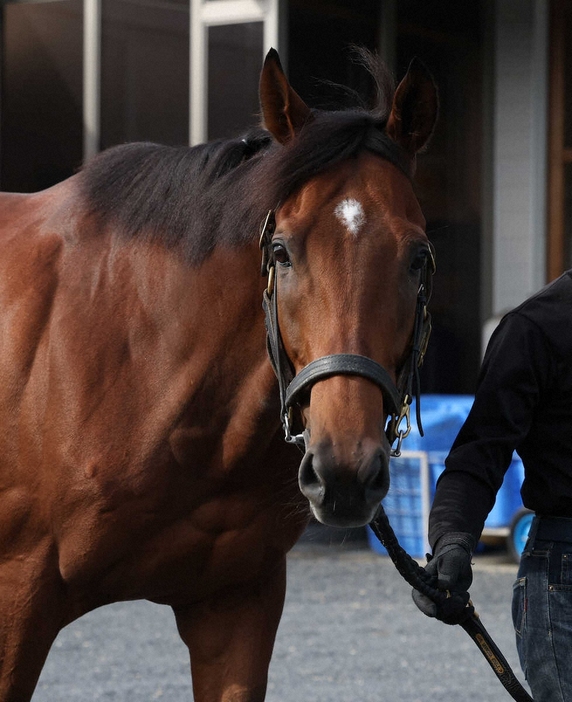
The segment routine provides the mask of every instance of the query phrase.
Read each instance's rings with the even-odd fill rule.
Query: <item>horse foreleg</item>
[[[5,702],[28,702],[31,698],[51,645],[63,623],[64,599],[63,587],[56,568],[47,569],[45,556],[38,549],[24,556],[4,561],[0,566],[0,701]]]
[[[283,607],[285,591],[285,561],[272,574],[229,591],[222,592],[188,608],[174,608],[178,629],[190,652],[194,696],[195,702],[262,702],[265,697],[268,670],[276,633]]]

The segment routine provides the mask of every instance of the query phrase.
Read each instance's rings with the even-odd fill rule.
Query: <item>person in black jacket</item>
[[[514,589],[512,611],[520,662],[536,702],[570,702],[572,698],[572,517],[572,270],[562,276],[504,316],[490,339],[480,373],[473,406],[446,459],[446,467],[438,482],[429,521],[429,540],[434,554],[425,569],[438,576],[440,588],[464,596],[472,581],[471,557],[515,450],[523,460],[525,476],[521,491],[524,506],[536,512],[522,557]],[[418,607],[429,616],[440,616],[437,606],[415,590],[413,596]]]

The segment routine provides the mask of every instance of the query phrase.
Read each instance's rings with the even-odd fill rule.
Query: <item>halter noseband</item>
[[[296,374],[284,348],[278,322],[275,262],[271,244],[275,226],[275,212],[270,210],[261,226],[260,243],[262,254],[261,274],[268,277],[268,284],[263,296],[263,306],[266,321],[268,354],[279,384],[281,415],[286,441],[304,447],[305,442],[303,433],[293,433],[294,409],[317,381],[336,375],[351,375],[363,377],[374,383],[381,389],[389,417],[386,433],[390,446],[397,440],[397,446],[390,451],[393,456],[400,456],[402,440],[410,433],[410,406],[415,392],[417,412],[417,423],[422,436],[419,398],[420,394],[419,369],[423,362],[431,330],[431,319],[427,307],[431,291],[431,278],[435,270],[435,262],[432,250],[421,271],[421,281],[417,297],[414,327],[410,352],[402,368],[396,385],[387,370],[372,359],[358,354],[337,354],[325,356],[311,362]],[[401,427],[405,420],[405,429]]]

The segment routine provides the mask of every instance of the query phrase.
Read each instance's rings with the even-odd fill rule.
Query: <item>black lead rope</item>
[[[432,600],[440,607],[450,614],[447,623],[460,624],[477,645],[496,675],[511,697],[518,702],[531,702],[532,698],[519,682],[505,658],[483,625],[471,602],[459,596],[453,597],[436,587],[436,577],[431,575],[407,554],[398,541],[381,504],[370,526],[375,534],[385,548],[401,576],[414,588]]]

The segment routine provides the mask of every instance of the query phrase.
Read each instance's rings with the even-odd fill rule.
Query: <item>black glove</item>
[[[469,600],[468,590],[472,582],[471,556],[476,544],[472,535],[462,532],[451,532],[441,537],[435,545],[434,554],[425,568],[426,572],[433,576],[437,580],[434,584],[439,590],[448,592],[448,598],[438,604],[417,590],[412,590],[412,596],[415,603],[420,610],[429,617],[435,617],[446,623],[455,624],[462,620],[464,610]]]

